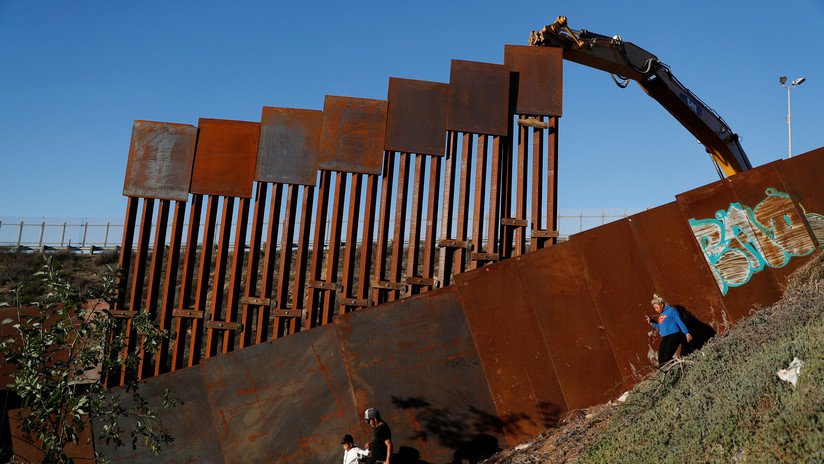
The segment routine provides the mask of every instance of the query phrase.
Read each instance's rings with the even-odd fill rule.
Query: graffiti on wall
[[[820,247],[824,249],[824,215],[816,213],[806,213],[805,211],[805,216],[810,227],[818,242]]]
[[[824,217],[815,213],[800,213],[788,194],[769,187],[766,191],[766,198],[753,208],[737,203],[731,203],[728,209],[716,211],[715,218],[701,219],[690,218],[689,223],[723,295],[727,294],[730,287],[739,287],[749,282],[753,275],[767,267],[778,268],[785,266],[792,257],[808,255],[815,250],[816,244],[807,227],[808,223],[820,243],[824,226]]]

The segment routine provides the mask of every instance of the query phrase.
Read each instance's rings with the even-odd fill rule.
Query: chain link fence
[[[11,251],[32,251],[65,250],[87,253],[118,248],[121,242],[123,233],[123,218],[62,218],[8,217],[0,216],[0,249]],[[571,235],[643,211],[643,209],[607,208],[591,209],[559,209],[558,222],[559,240],[564,241]]]

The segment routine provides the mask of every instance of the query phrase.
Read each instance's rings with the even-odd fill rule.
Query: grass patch
[[[604,433],[589,445],[579,457],[580,463],[693,463],[819,463],[824,462],[824,318],[824,255],[817,258],[793,277],[783,299],[771,307],[758,310],[731,330],[713,339],[699,352],[675,362],[635,387],[627,400],[615,413]],[[778,379],[776,371],[786,368],[795,356],[805,362],[796,386]]]

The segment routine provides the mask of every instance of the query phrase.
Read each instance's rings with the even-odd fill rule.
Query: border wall
[[[775,162],[676,196],[673,202],[570,237],[569,241],[456,275],[456,285],[337,317],[333,323],[209,359],[195,366],[144,381],[143,392],[159,401],[163,387],[178,393],[186,404],[162,413],[162,419],[177,439],[157,457],[145,450],[110,450],[98,444],[98,449],[115,462],[330,462],[339,456],[338,436],[350,432],[362,444],[371,432],[358,420],[366,407],[378,407],[391,427],[400,462],[450,462],[474,451],[512,446],[557,423],[567,412],[616,398],[654,364],[657,339],[643,320],[655,291],[691,313],[695,321],[713,332],[722,332],[760,306],[768,306],[780,298],[790,273],[819,251],[824,240],[824,148],[786,160]]]

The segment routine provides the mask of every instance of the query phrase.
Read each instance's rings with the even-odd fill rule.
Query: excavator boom
[[[739,142],[739,138],[716,112],[704,103],[674,77],[670,69],[653,54],[629,42],[624,42],[619,36],[609,37],[583,30],[570,30],[566,18],[561,16],[553,24],[546,26],[540,31],[532,31],[529,45],[561,47],[565,59],[611,73],[621,87],[625,87],[628,79],[636,81],[646,93],[657,101],[703,144],[715,163],[721,176],[728,176],[753,168]]]

